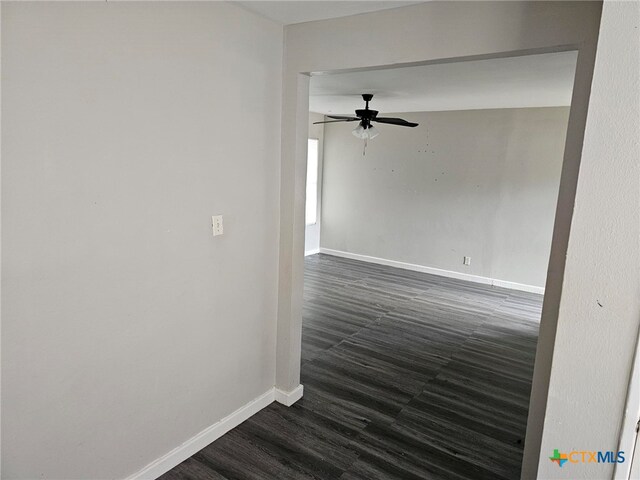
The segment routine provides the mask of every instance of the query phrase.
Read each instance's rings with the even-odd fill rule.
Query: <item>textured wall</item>
[[[16,2],[2,4],[2,457],[3,478],[92,479],[126,477],[271,388],[274,383],[282,27],[223,2],[193,3]],[[212,238],[212,214],[225,214],[225,235]],[[251,139],[242,127],[251,118]]]
[[[544,287],[546,276],[569,110],[565,107],[547,108],[480,110],[391,114],[420,124],[416,129],[379,125],[380,136],[370,141],[363,157],[363,142],[351,136],[352,124],[336,123],[326,125],[322,247],[332,249],[540,287]],[[471,266],[463,266],[463,256],[471,256]]]
[[[538,474],[539,479],[578,479],[611,478],[614,465],[605,463],[566,464],[562,469],[548,459],[555,448],[565,453],[575,450],[617,451],[630,373],[640,325],[640,114],[640,37],[640,3],[607,1],[604,5],[579,179],[565,274],[565,284],[561,301]],[[636,395],[629,406],[631,412],[640,410],[640,399]],[[635,423],[639,418],[632,416],[626,421]],[[630,452],[626,451],[626,465],[630,460]]]

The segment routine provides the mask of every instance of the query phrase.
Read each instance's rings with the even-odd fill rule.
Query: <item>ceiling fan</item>
[[[338,116],[326,115],[333,120],[314,122],[314,124],[360,121],[359,125],[352,132],[354,136],[363,139],[371,139],[377,136],[379,133],[371,123],[372,122],[382,123],[408,127],[416,127],[419,123],[412,123],[400,118],[384,117],[378,117],[378,111],[369,109],[369,102],[373,99],[373,94],[362,94],[362,97],[365,102],[365,108],[355,110],[355,116]]]

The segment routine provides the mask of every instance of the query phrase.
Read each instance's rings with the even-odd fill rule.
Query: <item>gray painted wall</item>
[[[2,478],[94,479],[126,477],[274,386],[277,287],[279,166],[282,60],[282,27],[228,3],[15,2],[2,4]],[[212,214],[224,214],[225,234],[212,238]],[[251,118],[251,137],[242,129]]]
[[[363,142],[351,136],[352,124],[334,123],[325,126],[325,151],[321,247],[540,287],[544,287],[546,277],[569,111],[568,107],[507,109],[392,114],[421,124],[414,129],[382,125],[377,126],[381,135],[370,141],[363,157]],[[471,256],[471,266],[463,266],[463,256]]]
[[[578,181],[574,216],[568,247],[565,280],[553,354],[549,393],[537,479],[612,479],[615,464],[603,463],[570,464],[560,469],[546,458],[557,448],[561,451],[584,450],[625,450],[625,462],[617,465],[616,479],[637,479],[622,473],[629,465],[635,425],[640,407],[640,396],[630,396],[626,405],[631,366],[634,360],[640,327],[640,192],[640,75],[640,36],[637,31],[640,20],[640,2],[604,1],[580,174]],[[626,406],[627,436],[621,439],[619,435]],[[635,461],[640,461],[640,451],[635,450]],[[538,350],[536,361],[546,353]]]

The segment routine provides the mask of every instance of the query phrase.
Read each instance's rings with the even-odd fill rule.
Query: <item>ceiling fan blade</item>
[[[343,120],[348,120],[352,121],[359,120],[359,118],[352,116],[342,116],[326,115],[327,118]]]
[[[409,122],[403,119],[398,118],[386,117],[377,117],[370,120],[376,122],[396,125],[401,126],[411,127],[415,127],[420,124]]]
[[[347,118],[343,119],[335,120],[321,121],[317,122],[313,122],[313,124],[335,123],[338,122],[350,122],[359,120],[361,119],[355,118]]]

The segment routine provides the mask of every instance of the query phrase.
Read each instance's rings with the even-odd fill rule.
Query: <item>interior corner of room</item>
[[[319,113],[310,113],[309,141],[320,138],[320,150],[310,147],[307,171],[307,207],[314,215],[305,232],[305,254],[319,252],[538,293],[544,292],[575,70],[577,51],[546,54],[317,76],[311,78],[310,108],[327,114],[342,113],[360,106],[359,95],[345,94],[368,85],[377,92],[371,104],[419,124],[415,129],[407,130],[387,125],[377,127],[381,134],[364,146],[349,134],[354,124],[334,121],[318,125]]]

